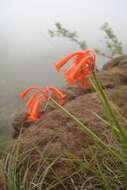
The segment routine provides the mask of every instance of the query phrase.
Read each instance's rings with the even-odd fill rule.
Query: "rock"
[[[127,69],[127,56],[121,56],[116,58],[115,58],[111,60],[106,64],[103,66],[103,70],[109,70],[115,68],[125,70]]]

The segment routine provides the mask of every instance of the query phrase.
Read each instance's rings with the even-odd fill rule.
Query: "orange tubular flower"
[[[59,71],[63,65],[64,65],[72,58],[78,54],[78,55],[82,55],[83,53],[84,52],[80,51],[72,54],[70,54],[58,62],[57,62],[56,66],[56,70]]]
[[[35,103],[37,100],[38,98],[39,100],[39,96],[40,92],[37,92],[33,94],[28,100],[26,104],[26,105],[28,109],[30,115],[32,111]]]
[[[36,90],[35,91],[29,98],[26,103],[26,105],[28,109],[28,118],[32,121],[36,121],[39,117],[40,111],[40,107],[39,109],[40,105],[40,96],[44,95],[43,96],[45,100],[45,97],[43,91],[40,87],[34,86],[30,86],[30,87],[26,89],[23,93],[20,93],[20,96],[24,99],[26,95],[28,95],[32,90]]]
[[[46,102],[48,101],[50,97],[49,96],[50,91],[52,96],[52,94],[54,94],[58,100],[59,102],[59,103],[63,104],[65,95],[58,89],[53,87],[49,85],[50,86],[48,86],[43,89],[39,87],[36,87],[32,86],[28,88],[22,93],[19,95],[24,99],[26,95],[30,93],[32,89],[33,90],[34,89],[35,91],[28,99],[26,103],[26,105],[28,109],[28,118],[31,120],[29,121],[33,121],[33,122],[38,120],[40,116],[41,110],[41,108],[42,102]]]
[[[29,116],[29,118],[31,121],[35,121],[39,119],[40,106],[40,102],[39,99],[37,99],[34,104],[31,112]]]
[[[85,50],[87,51],[82,51],[76,52],[72,54],[70,54],[60,61],[56,63],[56,70],[59,71],[62,67],[65,64],[72,58],[73,58],[73,62],[71,67],[65,70],[64,75],[67,80],[70,84],[75,84],[78,80],[80,83],[81,87],[86,87],[87,89],[90,85],[89,81],[88,80],[89,75],[94,71],[95,67],[95,58],[96,60],[95,52],[92,50]]]
[[[65,95],[57,88],[53,87],[49,85],[48,87],[50,91],[51,89],[51,91],[57,98],[60,104],[63,104],[64,102]]]

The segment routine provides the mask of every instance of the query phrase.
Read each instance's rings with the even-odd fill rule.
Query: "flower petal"
[[[37,92],[33,94],[28,100],[26,104],[26,105],[28,109],[29,114],[30,114],[32,110],[34,105],[37,98],[39,98],[39,96],[40,92]]]
[[[49,86],[49,91],[50,89],[55,96],[56,96],[59,101],[59,102],[63,104],[63,103],[65,96],[58,88],[53,87],[49,85],[48,88]]]
[[[23,98],[30,92],[30,91],[34,89],[37,90],[41,90],[41,88],[37,86],[30,86],[30,87],[26,89],[21,93],[18,95]]]
[[[68,55],[64,58],[61,60],[57,62],[55,66],[56,66],[56,70],[59,71],[63,65],[65,65],[69,60],[77,55],[82,55],[84,51],[79,51]]]
[[[38,99],[40,98],[36,99],[36,102],[35,100],[33,108],[29,116],[29,119],[33,121],[35,121],[39,119],[40,107],[40,99]]]

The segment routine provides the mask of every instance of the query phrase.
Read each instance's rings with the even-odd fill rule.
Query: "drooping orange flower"
[[[26,104],[26,105],[28,109],[30,115],[32,111],[36,101],[38,100],[40,95],[40,91],[38,92],[33,93],[29,99],[28,100]]]
[[[35,101],[31,110],[31,113],[29,114],[29,118],[31,121],[35,121],[39,119],[40,105],[40,100],[39,99],[35,99],[37,100]]]
[[[80,55],[78,56],[82,56],[83,55],[83,51],[79,51],[68,55],[64,58],[61,60],[57,62],[56,66],[56,70],[59,71],[63,65],[67,64],[65,63],[67,62],[72,58],[75,56]]]
[[[90,83],[88,78],[90,74],[94,71],[95,67],[95,62],[96,56],[94,51],[89,49],[85,51],[79,51],[68,55],[64,58],[56,63],[56,70],[59,71],[67,62],[73,58],[73,61],[72,66],[64,71],[64,75],[67,80],[70,84],[74,84],[79,81],[81,86],[82,87],[86,87],[86,88],[90,86]]]
[[[50,85],[48,85],[48,88],[51,92],[53,94],[56,96],[60,104],[63,104],[64,102],[65,95],[57,88],[53,87]]]
[[[31,86],[24,91],[24,92],[19,94],[24,100],[26,96],[33,90],[34,90],[33,94],[27,99],[26,104],[28,111],[28,117],[30,121],[34,121],[33,122],[38,120],[40,116],[42,103],[48,101],[51,95],[52,96],[54,94],[59,102],[59,103],[63,104],[65,95],[57,88],[53,87],[50,85],[44,88],[39,87]]]

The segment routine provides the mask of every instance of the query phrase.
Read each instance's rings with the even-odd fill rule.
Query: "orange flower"
[[[53,87],[49,85],[48,87],[50,91],[51,89],[52,94],[54,94],[57,98],[60,104],[63,104],[64,102],[65,95],[57,88]]]
[[[79,81],[81,86],[84,87],[89,87],[90,85],[89,81],[88,83],[88,78],[90,74],[94,71],[95,67],[95,54],[93,50],[87,50],[85,51],[79,51],[72,54],[70,54],[63,59],[56,63],[56,70],[59,71],[62,67],[65,64],[72,58],[73,58],[73,62],[71,67],[65,70],[64,75],[67,80],[70,84],[74,84],[78,81]]]
[[[40,94],[42,97],[42,94],[45,99],[44,93],[43,95],[43,90],[38,86],[30,86],[30,87],[26,89],[23,93],[20,93],[20,96],[24,99],[26,96],[27,95],[33,90],[35,91],[29,98],[26,103],[26,105],[28,109],[28,117],[31,121],[35,121],[39,118],[40,110],[39,106],[40,98]]]
[[[40,102],[39,97],[34,103],[33,107],[30,114],[29,113],[29,118],[31,121],[35,121],[39,119],[40,106]]]
[[[28,95],[31,91],[32,90],[34,89],[35,91],[28,99],[26,103],[26,105],[28,109],[28,117],[32,122],[33,120],[33,122],[38,120],[40,116],[41,110],[42,101],[43,102],[47,102],[50,97],[49,98],[50,94],[50,93],[55,95],[59,102],[60,103],[62,104],[64,101],[64,97],[65,97],[63,93],[60,90],[49,85],[50,86],[48,86],[43,89],[40,87],[36,87],[32,86],[28,88],[22,93],[19,95],[24,99],[26,95]]]
[[[36,92],[32,95],[31,96],[28,100],[26,104],[27,107],[29,111],[29,114],[31,114],[33,107],[36,101],[39,97],[40,92]]]
[[[56,69],[58,71],[61,69],[62,66],[65,65],[70,59],[75,57],[75,61],[84,55],[84,51],[77,51],[77,52],[68,55],[64,58],[63,59],[57,62],[57,64],[56,64]],[[76,57],[75,57],[76,56]],[[77,57],[78,56],[78,57]]]

